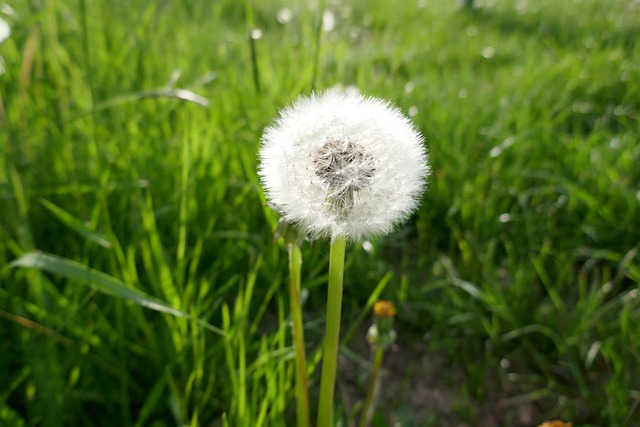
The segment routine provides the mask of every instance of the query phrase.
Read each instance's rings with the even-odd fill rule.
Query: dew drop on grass
[[[415,117],[418,113],[419,111],[417,107],[415,106],[411,106],[408,110],[408,115],[411,117]]]

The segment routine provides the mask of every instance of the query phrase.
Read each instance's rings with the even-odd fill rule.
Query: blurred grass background
[[[457,383],[457,418],[476,426],[483,401],[501,396],[501,425],[518,425],[508,410],[525,402],[536,407],[536,423],[556,416],[583,425],[613,426],[640,425],[640,254],[640,43],[640,2],[627,0],[483,1],[472,11],[446,0],[287,2],[264,1],[24,0],[0,4],[0,16],[12,31],[0,46],[0,407],[0,425],[15,426],[259,426],[294,425],[293,357],[288,316],[286,255],[282,243],[272,243],[276,216],[265,205],[256,174],[256,155],[261,133],[279,109],[299,95],[341,84],[392,100],[415,121],[427,140],[433,172],[422,207],[409,224],[370,246],[348,248],[344,312],[345,355],[363,343],[364,316],[377,294],[397,304],[400,350],[418,342],[446,358],[443,381],[455,370],[465,374]],[[304,246],[305,321],[311,362],[317,363],[322,334],[328,247],[323,241]],[[379,403],[377,425],[390,425],[401,405],[391,400]],[[451,426],[447,418],[411,416],[411,407],[403,425]],[[342,394],[338,395],[338,419],[347,425],[351,419]],[[312,396],[320,376],[311,365]]]

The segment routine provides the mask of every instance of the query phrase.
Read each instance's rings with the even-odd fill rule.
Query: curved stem
[[[344,263],[346,242],[344,236],[338,236],[331,242],[326,323],[326,329],[323,353],[323,357],[317,427],[332,427],[333,401],[339,346],[340,322],[342,298]]]

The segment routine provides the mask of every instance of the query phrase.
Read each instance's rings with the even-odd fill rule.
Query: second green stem
[[[323,353],[323,357],[317,427],[332,427],[333,401],[339,347],[340,325],[342,299],[344,264],[346,243],[344,236],[338,236],[331,242],[330,256],[329,277],[327,303],[326,330]]]
[[[363,410],[361,416],[359,427],[367,427],[373,406],[373,401],[379,373],[382,363],[384,351],[384,346],[378,345],[375,352],[374,366],[372,371],[367,394]]]

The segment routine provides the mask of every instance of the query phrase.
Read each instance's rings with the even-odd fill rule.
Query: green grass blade
[[[97,231],[87,228],[82,221],[58,206],[42,198],[40,202],[43,206],[61,222],[68,227],[88,240],[106,248],[111,248],[112,245],[108,238],[103,234]]]
[[[369,297],[365,305],[342,339],[343,345],[346,345],[361,325],[366,316],[370,314],[375,303],[379,298],[381,294],[393,277],[393,272],[387,272],[378,283]]]
[[[9,265],[13,267],[32,268],[61,276],[70,279],[90,284],[95,289],[108,295],[115,296],[132,302],[145,308],[179,317],[192,318],[189,314],[170,306],[166,303],[137,289],[128,286],[120,280],[101,272],[90,268],[78,262],[68,259],[49,254],[33,252],[25,255],[14,261]],[[225,335],[223,331],[209,324],[207,329]]]
[[[167,385],[167,377],[166,373],[160,376],[151,389],[145,402],[141,409],[136,423],[134,427],[139,427],[145,425],[152,414],[154,410],[158,405],[163,395],[163,393]]]

